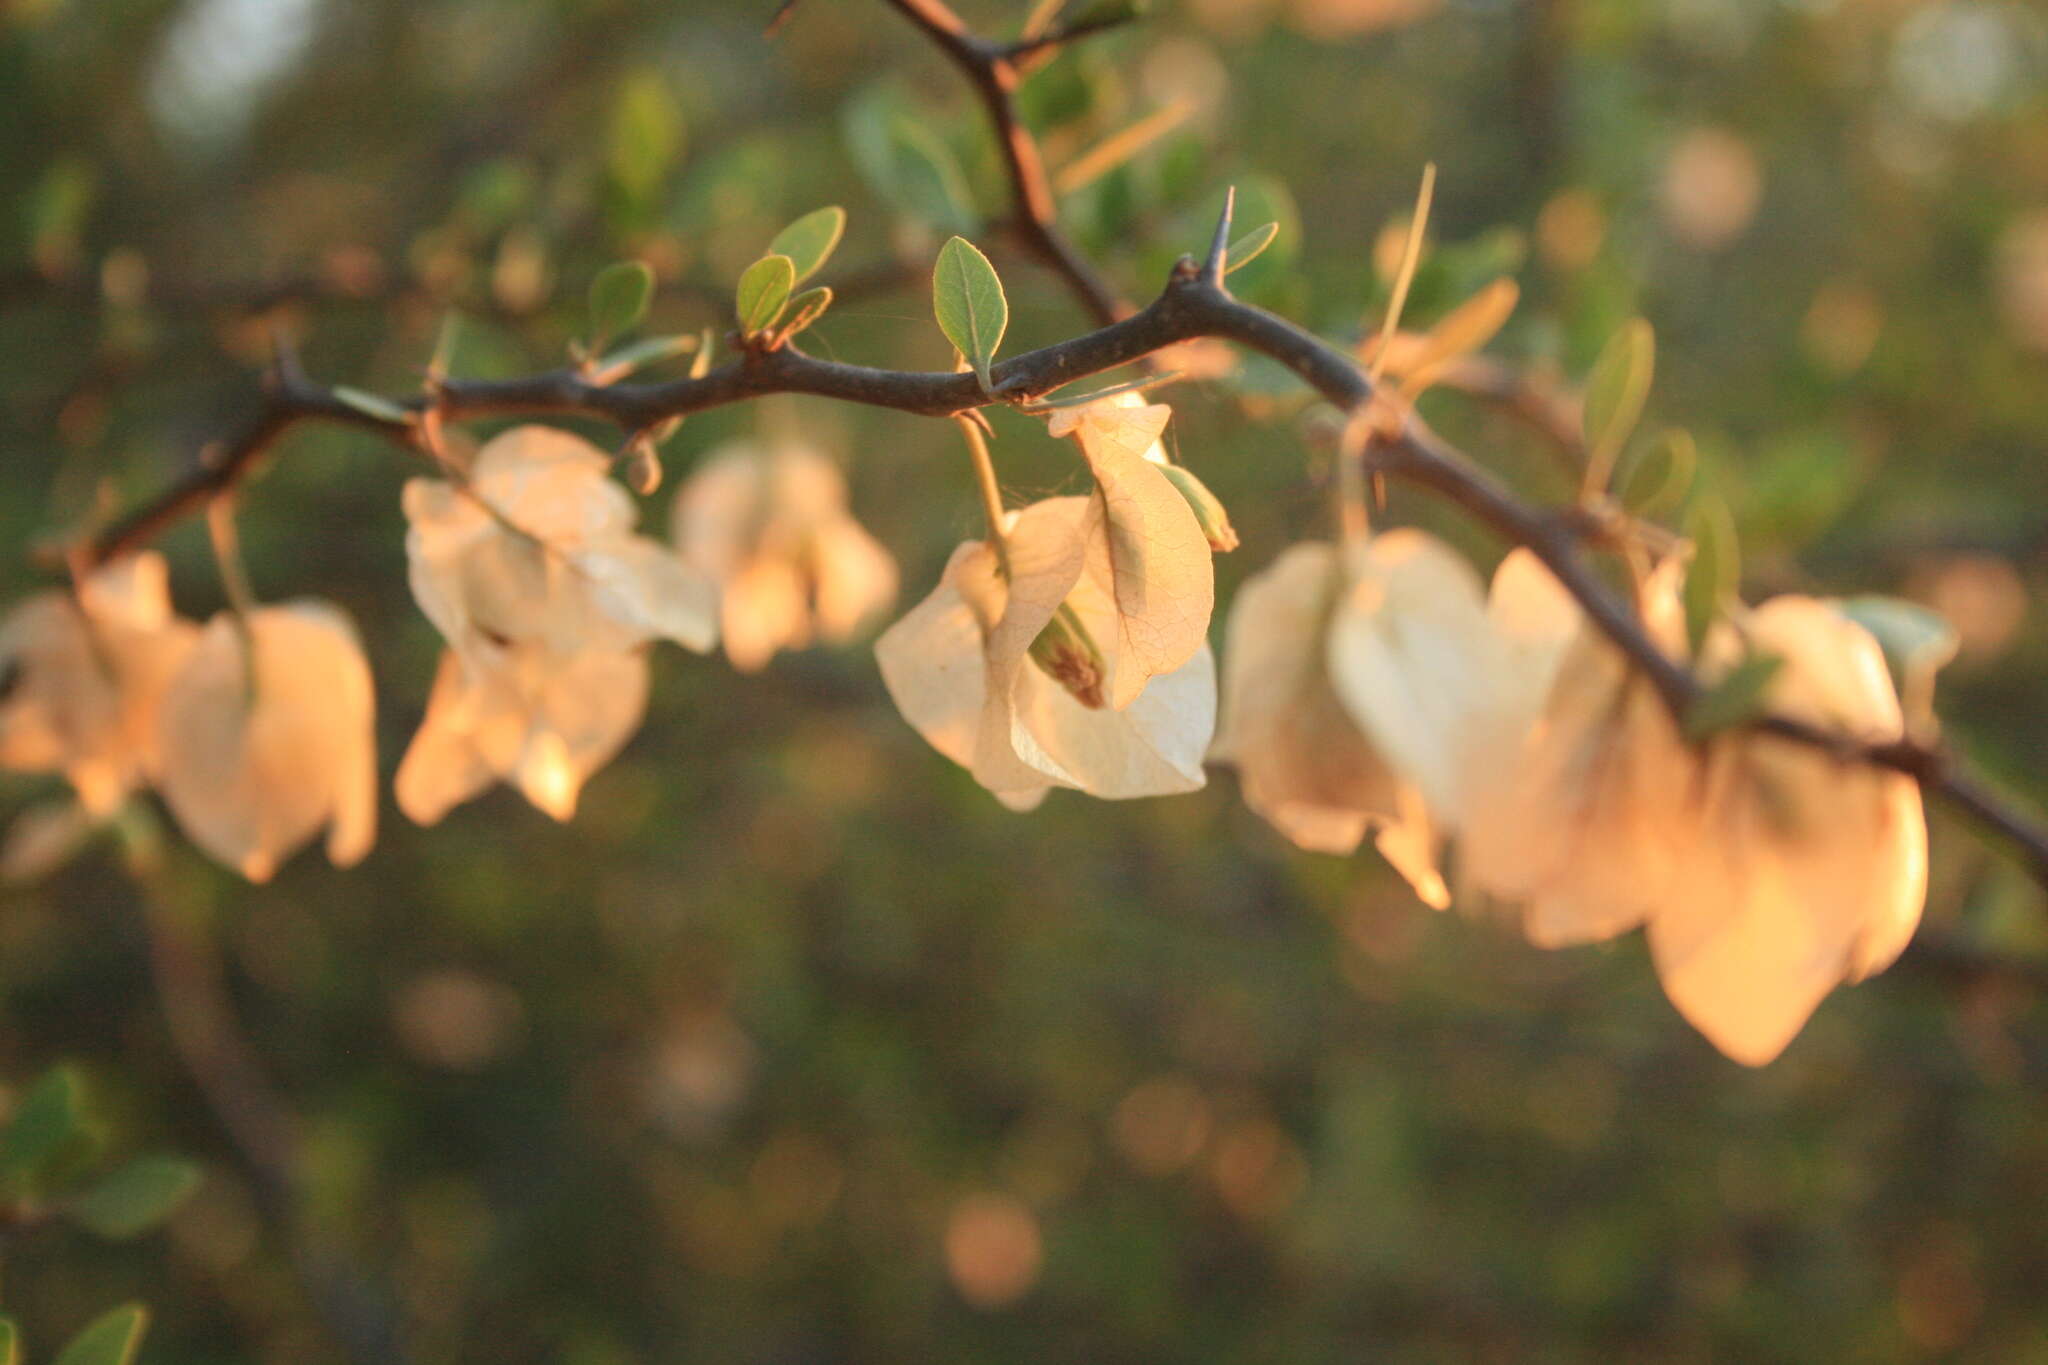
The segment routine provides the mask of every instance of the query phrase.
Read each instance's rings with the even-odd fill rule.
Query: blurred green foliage
[[[660,655],[650,723],[561,829],[502,791],[421,832],[390,816],[377,854],[349,875],[305,857],[257,891],[177,849],[164,875],[221,944],[249,1038],[305,1124],[304,1239],[390,1287],[419,1360],[691,1361],[2048,1359],[2048,1101],[2041,980],[1926,955],[1829,1002],[1782,1062],[1755,1074],[1721,1061],[1661,1001],[1637,943],[1546,955],[1492,924],[1430,914],[1378,862],[1297,855],[1239,806],[1228,774],[1197,797],[1110,807],[1060,793],[1029,818],[1005,813],[895,718],[864,650],[796,656],[743,680],[718,659]],[[1505,270],[1525,297],[1497,352],[1576,380],[1627,317],[1656,325],[1658,378],[1643,431],[1683,426],[1740,532],[1747,591],[1895,592],[1949,614],[1964,639],[1941,700],[1949,738],[2029,799],[2048,800],[2048,630],[2043,630],[2048,282],[2048,28],[2037,6],[1993,0],[1526,0],[1525,4],[1189,0],[1044,65],[1022,94],[1055,168],[1175,98],[1191,105],[1179,128],[1062,204],[1070,231],[1127,296],[1147,297],[1237,184],[1240,224],[1281,228],[1233,287],[1337,339],[1363,335],[1385,301],[1383,231],[1405,214],[1421,162],[1440,164],[1435,244],[1410,301],[1423,324]],[[1003,240],[1000,164],[970,92],[879,2],[808,0],[770,43],[765,1],[22,0],[0,14],[0,598],[31,586],[30,543],[166,482],[245,405],[272,324],[296,331],[314,375],[387,394],[415,388],[449,305],[465,315],[451,371],[501,377],[559,364],[603,265],[644,259],[657,276],[649,335],[727,327],[734,283],[783,225],[824,203],[848,206],[846,240],[819,279],[841,295],[802,344],[845,360],[943,368],[951,352],[929,316],[929,263],[952,231],[988,247],[1009,291],[1012,352],[1085,326],[1071,299]],[[0,1294],[32,1342],[58,1342],[128,1297],[154,1305],[150,1365],[340,1359],[277,1233],[165,1036],[135,887],[99,845],[45,885],[0,897],[0,1073],[23,1083],[64,1057],[92,1073],[121,1134],[204,1156],[211,1175],[162,1236],[116,1247],[63,1237],[10,1245]],[[412,466],[358,434],[306,428],[246,495],[243,532],[259,592],[332,597],[361,622],[379,677],[387,774],[421,713],[437,645],[406,591],[396,487]],[[846,460],[860,516],[897,551],[914,601],[979,514],[951,426],[788,399],[691,419],[666,449],[673,470],[735,433],[798,428]],[[1324,522],[1321,451],[1270,370],[1248,362],[1239,386],[1204,380],[1176,397],[1178,455],[1225,499],[1245,547],[1218,562],[1222,590]],[[1929,933],[2013,958],[2048,950],[2041,893],[1994,851],[1938,818]],[[1536,497],[1572,486],[1525,431],[1442,392],[1428,415]],[[1018,493],[1072,486],[1073,463],[1029,422],[998,412],[996,459]],[[197,527],[166,538],[186,611],[222,604]],[[1393,506],[1489,560],[1499,545],[1399,488]],[[989,32],[1021,21],[1023,0],[962,5]],[[44,786],[5,778],[10,812]]]

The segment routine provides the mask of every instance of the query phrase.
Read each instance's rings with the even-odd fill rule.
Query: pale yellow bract
[[[258,609],[241,622],[225,611],[210,621],[161,700],[161,792],[182,828],[209,855],[261,883],[325,825],[328,857],[336,866],[353,866],[374,844],[377,814],[374,698],[370,672],[354,628],[344,614],[328,603],[305,599]],[[253,666],[245,651],[245,640],[253,642]]]
[[[673,540],[684,562],[719,585],[724,651],[736,669],[757,672],[780,650],[805,648],[817,637],[835,643],[847,641],[895,602],[899,579],[893,556],[850,515],[846,482],[833,460],[809,447],[785,444],[770,449],[738,441],[706,456],[679,492],[673,508]]]
[[[449,644],[420,730],[400,766],[396,787],[400,808],[418,823],[431,824],[499,779],[513,784],[538,808],[563,821],[573,814],[583,783],[624,745],[643,717],[647,687],[646,644],[665,638],[702,653],[715,646],[718,630],[716,588],[659,542],[635,533],[636,508],[625,490],[609,478],[609,456],[570,434],[539,425],[503,432],[479,451],[465,485],[417,478],[405,490],[410,575],[415,597]]]
[[[1201,760],[1215,727],[1215,663],[1205,637],[1214,599],[1209,544],[1185,499],[1147,457],[1170,415],[1165,407],[1103,402],[1054,414],[1051,433],[1076,436],[1098,484],[1095,494],[1044,500],[1012,513],[1001,530],[1002,554],[985,541],[958,547],[936,590],[880,638],[876,648],[885,682],[904,716],[934,745],[1014,809],[1029,809],[1054,785],[1110,799],[1193,791],[1206,782]],[[1102,655],[1104,705],[1088,706],[1032,661],[1030,647],[1064,605]]]
[[[1698,762],[1653,687],[1530,556],[1505,562],[1493,585],[1489,612],[1517,665],[1497,672],[1491,720],[1474,730],[1465,762],[1467,795],[1460,867],[1473,888],[1520,908],[1523,930],[1539,946],[1556,947],[1608,938],[1640,924],[1669,888]],[[1683,565],[1673,559],[1653,573],[1640,596],[1644,626],[1663,650],[1682,657],[1685,639],[1679,593]]]
[[[1713,740],[1706,760],[1704,784],[1667,894],[1649,917],[1648,938],[1663,989],[1681,1013],[1727,1055],[1751,1066],[1777,1057],[1833,987],[1879,972],[1898,957],[1918,925],[1927,889],[1927,834],[1919,787],[1906,774],[1847,764],[1765,734],[1737,732]],[[1905,734],[1902,712],[1879,646],[1866,630],[1820,600],[1787,595],[1767,601],[1742,620],[1749,647],[1784,660],[1765,692],[1771,710],[1868,742],[1896,741]],[[1731,666],[1743,649],[1725,624],[1707,641],[1705,665],[1711,674]]]
[[[561,822],[572,818],[584,782],[622,748],[643,719],[648,691],[648,664],[643,652],[584,651],[563,656],[515,645],[486,667],[472,666],[451,650],[443,653],[423,722],[399,767],[394,788],[401,811],[422,826],[437,823],[453,806],[472,799],[496,781],[510,782],[536,807]]]
[[[76,596],[52,590],[24,600],[0,625],[0,671],[11,678],[0,698],[0,766],[20,771],[64,773],[88,814],[99,819],[111,814],[134,789],[153,779],[158,766],[156,710],[166,686],[193,646],[199,630],[172,613],[165,560],[151,551],[111,564],[83,582]]]
[[[1301,849],[1349,856],[1372,831],[1378,848],[1427,904],[1443,909],[1451,898],[1437,864],[1441,841],[1417,786],[1399,775],[1347,712],[1330,679],[1328,642],[1331,618],[1347,587],[1340,553],[1334,544],[1311,542],[1287,547],[1266,570],[1243,583],[1232,605],[1227,627],[1222,720],[1209,758],[1238,768],[1246,803]]]

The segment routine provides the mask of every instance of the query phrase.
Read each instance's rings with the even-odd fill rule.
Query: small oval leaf
[[[1672,428],[1664,431],[1631,462],[1619,479],[1619,498],[1623,506],[1640,517],[1654,517],[1680,504],[1689,490],[1698,470],[1698,452],[1696,442],[1684,429]]]
[[[1008,307],[1003,287],[994,268],[980,250],[960,236],[953,237],[940,249],[934,273],[934,311],[941,330],[973,367],[985,392],[991,389],[990,367],[1007,327]]]
[[[1709,494],[1696,499],[1686,517],[1686,534],[1694,548],[1694,557],[1688,569],[1683,598],[1689,646],[1693,656],[1697,656],[1723,601],[1738,593],[1740,582],[1740,549],[1732,515],[1723,500]]]
[[[62,1065],[41,1077],[20,1101],[4,1134],[0,1136],[0,1178],[11,1180],[30,1179],[78,1136],[82,1125],[82,1085],[75,1069]]]
[[[784,338],[795,336],[816,322],[831,305],[834,297],[833,290],[828,286],[818,286],[796,295],[790,300],[788,311],[789,319],[782,329]]]
[[[796,282],[800,283],[812,275],[825,264],[841,240],[847,217],[844,209],[838,206],[829,206],[809,213],[791,223],[775,236],[769,247],[769,253],[787,255],[793,263]]]
[[[751,334],[771,327],[781,313],[788,300],[796,279],[794,264],[789,257],[778,253],[771,253],[757,261],[742,274],[736,290],[736,315],[743,332]]]
[[[147,1232],[162,1223],[201,1184],[201,1169],[192,1162],[168,1156],[146,1156],[129,1163],[73,1201],[68,1209],[72,1218],[92,1232],[109,1239],[124,1240]]]
[[[590,351],[599,353],[610,341],[635,327],[645,317],[653,296],[654,278],[651,268],[641,261],[626,261],[612,264],[599,271],[592,281],[589,292],[591,328]]]
[[[1712,685],[1687,708],[1683,725],[1685,737],[1696,742],[1756,719],[1764,713],[1768,686],[1785,662],[1782,656],[1752,653]]]
[[[1606,345],[1587,379],[1582,424],[1592,491],[1605,491],[1606,476],[1644,413],[1654,374],[1655,344],[1654,331],[1646,320],[1636,317],[1623,326]]]
[[[141,1304],[129,1304],[113,1310],[99,1318],[72,1339],[56,1359],[55,1365],[131,1365],[149,1324],[149,1313]]]

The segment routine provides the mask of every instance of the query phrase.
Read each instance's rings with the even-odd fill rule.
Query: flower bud
[[[1188,503],[1212,550],[1219,553],[1232,551],[1238,547],[1239,539],[1222,504],[1194,473],[1182,466],[1163,462],[1160,469]]]
[[[1089,709],[1100,709],[1104,704],[1103,688],[1107,675],[1106,662],[1077,614],[1070,605],[1063,603],[1029,648],[1029,656],[1046,673]]]
[[[659,488],[663,474],[662,465],[654,443],[651,439],[641,439],[634,443],[627,454],[625,466],[625,481],[640,496],[649,496]]]

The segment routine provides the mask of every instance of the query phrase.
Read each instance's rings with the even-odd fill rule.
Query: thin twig
[[[997,50],[1002,58],[1013,63],[1022,62],[1059,49],[1078,40],[1122,27],[1143,16],[1134,5],[1129,8],[1020,39],[1000,46]]]
[[[981,99],[996,134],[1015,204],[1014,229],[1029,249],[1058,274],[1098,323],[1110,323],[1128,311],[1113,289],[1088,264],[1057,225],[1057,204],[1036,138],[1021,121],[1014,98],[1022,73],[1001,45],[974,36],[943,0],[886,0],[916,25],[961,72]]]
[[[928,36],[980,93],[999,136],[1025,235],[1103,324],[1093,332],[1005,360],[993,367],[993,392],[1010,403],[1030,400],[1082,377],[1142,360],[1170,344],[1205,337],[1222,337],[1269,356],[1346,414],[1365,408],[1374,388],[1351,357],[1285,320],[1239,301],[1189,257],[1177,263],[1162,294],[1145,309],[1129,314],[1063,237],[1035,138],[1018,117],[1013,96],[1020,73],[998,45],[974,36],[943,0],[885,0]],[[800,393],[929,415],[951,415],[995,402],[973,374],[891,371],[816,359],[791,346],[749,354],[704,376],[658,384],[600,385],[569,369],[511,381],[445,383],[437,398],[448,420],[547,414],[598,417],[635,432],[672,417],[774,393]],[[1571,518],[1527,504],[1410,410],[1398,429],[1375,442],[1375,472],[1430,489],[1544,562],[1598,628],[1640,668],[1675,714],[1683,715],[1705,691],[1692,671],[1657,648],[1626,601],[1611,590],[1581,553],[1582,532]],[[93,564],[138,546],[243,478],[292,426],[315,418],[363,427],[410,445],[417,443],[416,421],[392,421],[360,410],[300,376],[280,372],[252,421],[210,461],[96,538],[83,558]],[[1864,744],[1785,717],[1767,716],[1752,727],[1852,762],[1899,770],[2023,852],[2034,876],[2048,886],[2048,827],[1994,794],[1945,748],[1911,742]],[[415,397],[399,405],[416,415],[426,400]]]

